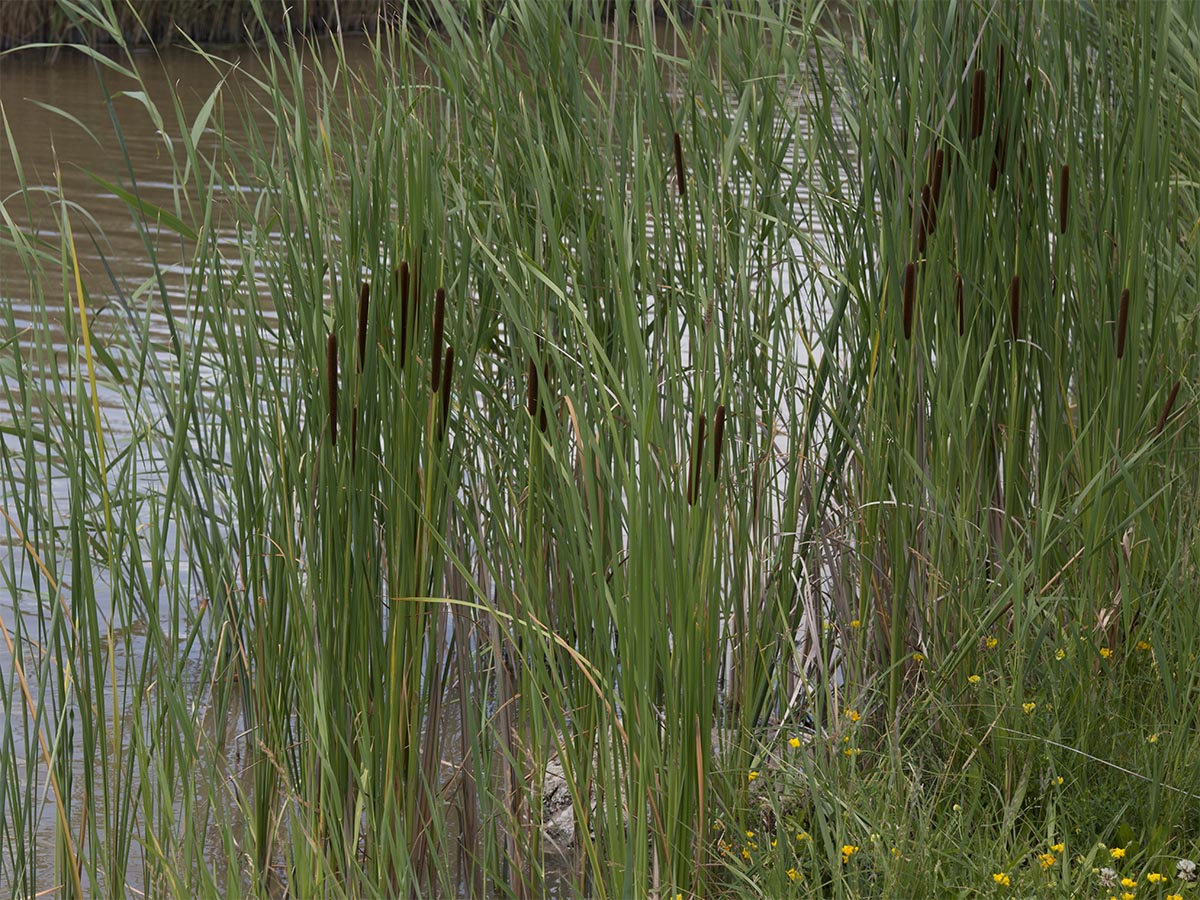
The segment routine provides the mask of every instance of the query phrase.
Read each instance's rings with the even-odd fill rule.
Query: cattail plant
[[[361,286],[358,309],[357,348],[358,352],[358,366],[360,373],[365,363],[370,293],[370,283],[364,281]]]
[[[327,340],[327,386],[328,408],[330,424],[330,446],[336,446],[337,436],[338,402],[338,350],[336,333],[330,333]]]
[[[698,498],[700,483],[700,473],[704,448],[706,423],[705,416],[701,412],[697,421],[693,453],[690,463],[687,490],[687,501],[689,506],[693,506]]]
[[[1004,169],[1006,159],[1008,136],[1008,129],[1006,125],[1003,133],[997,135],[989,177],[989,189],[994,191],[997,185],[999,175]]]
[[[399,357],[399,363],[402,370],[405,363],[408,338],[409,305],[410,271],[407,261],[401,261],[394,277],[397,283],[400,301]]]
[[[931,186],[927,183],[922,186],[921,193],[921,218],[918,229],[918,253],[925,254],[927,237],[933,233],[933,220],[934,214]]]
[[[1058,203],[1059,225],[1060,234],[1065,234],[1068,225],[1069,209],[1070,167],[1065,164],[1060,168],[1059,181]]]
[[[442,352],[444,332],[445,292],[444,288],[440,287],[435,291],[435,305],[431,343],[431,390],[435,395],[439,389],[442,371]]]
[[[1010,320],[1012,332],[1012,336],[1014,340],[1018,340],[1019,330],[1020,300],[1020,280],[1019,275],[1014,275],[1010,283],[1009,295]]]
[[[915,266],[914,262],[909,262],[904,270],[902,315],[904,332],[906,340],[911,340],[912,333],[915,296]]]
[[[983,130],[986,83],[986,75],[984,69],[978,67],[974,73],[971,99],[969,139],[973,141],[981,135]]]
[[[713,475],[714,482],[719,480],[726,414],[726,406],[722,404],[717,407],[714,417],[714,429],[713,438],[714,442]]]
[[[1180,387],[1181,381],[1177,380],[1172,387],[1160,416],[1157,422],[1154,434],[1155,437],[1160,436],[1165,427],[1173,409]]]
[[[965,328],[964,301],[964,296],[963,281],[960,273],[956,272],[954,277],[955,289],[955,302],[957,318],[958,336],[963,336]]]
[[[680,133],[676,132],[673,135],[673,140],[674,158],[677,181],[678,195],[682,198],[686,197],[686,183],[681,138]]]
[[[1116,343],[1116,358],[1119,360],[1123,357],[1126,344],[1127,323],[1128,315],[1129,297],[1130,291],[1126,287],[1121,294],[1117,324]]]
[[[448,419],[450,406],[451,384],[454,362],[454,349],[452,345],[447,347],[444,359],[444,369],[441,381],[441,414],[439,440],[444,440],[448,423]]]

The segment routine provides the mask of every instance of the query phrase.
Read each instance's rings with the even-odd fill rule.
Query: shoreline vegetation
[[[400,27],[439,27],[438,3],[427,0],[301,0],[292,4],[276,0],[132,0],[114,4],[112,20],[102,25],[78,14],[74,0],[7,0],[0,4],[0,51],[32,44],[83,44],[93,47],[110,47],[117,43],[116,33],[127,46],[159,46],[175,43],[221,44],[258,43],[268,34],[279,36],[289,32],[309,36],[332,34],[374,33],[383,23],[404,21]],[[506,0],[486,0],[471,7],[488,21],[494,19]],[[672,15],[694,16],[693,3],[672,3]],[[598,6],[609,17],[621,3],[606,0]],[[666,10],[661,2],[655,0],[651,15],[661,18]],[[595,4],[573,2],[580,10]]]
[[[262,19],[253,70],[202,46],[192,51],[221,77],[199,107],[149,91],[112,3],[62,1],[116,51],[82,48],[126,102],[97,141],[121,143],[138,116],[173,175],[150,192],[132,168],[111,186],[145,247],[144,284],[85,289],[78,260],[88,212],[58,189],[49,226],[31,221],[44,185],[5,186],[0,244],[30,287],[32,313],[0,309],[0,452],[4,671],[0,672],[0,885],[21,896],[484,897],[1119,897],[1125,900],[1200,900],[1200,432],[1195,415],[1200,334],[1200,6],[1181,3],[861,3],[838,17],[822,2],[732,0],[650,20],[653,4],[504,3],[493,18],[428,0],[441,26],[418,43],[385,21],[352,67],[341,43],[291,40]],[[68,310],[66,341],[52,342],[47,299]],[[102,392],[134,425],[118,437],[101,411]],[[169,273],[155,253],[169,239],[189,262]],[[167,278],[186,279],[186,302],[168,296]]]

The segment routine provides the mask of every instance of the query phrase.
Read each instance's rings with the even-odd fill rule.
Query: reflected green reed
[[[15,893],[322,896],[909,896],[1018,888],[1085,892],[1106,843],[1126,848],[1130,873],[1197,850],[1195,423],[1196,20],[1190,6],[867,4],[850,16],[817,3],[733,3],[684,21],[670,5],[654,27],[651,4],[505,4],[494,14],[435,0],[436,33],[414,20],[381,26],[364,62],[299,40],[265,38],[253,70],[196,47],[215,77],[201,106],[140,90],[142,58],[83,50],[159,130],[170,190],[148,196],[127,153],[121,114],[110,137],[130,162],[108,189],[126,205],[150,270],[120,301],[122,326],[98,332],[91,324],[122,283],[85,284],[79,262],[88,213],[56,188],[54,230],[37,233],[8,108],[4,120],[17,177],[0,238],[33,290],[27,322],[6,309],[3,329],[5,583],[25,599],[4,606],[6,727],[0,745],[0,877]],[[183,247],[183,304],[172,302],[160,235]],[[570,797],[569,840],[550,839],[548,794]],[[64,5],[121,41],[102,5]],[[99,401],[106,390],[130,422],[117,441]],[[51,324],[48,297],[71,315]]]

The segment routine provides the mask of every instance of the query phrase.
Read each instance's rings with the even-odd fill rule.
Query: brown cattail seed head
[[[370,294],[370,286],[369,282],[363,282],[360,291],[358,311],[358,328],[357,335],[358,365],[361,372],[365,362]]]
[[[697,422],[695,442],[689,473],[687,494],[688,506],[694,505],[698,497],[699,491],[699,473],[701,468],[705,437],[705,431],[706,423],[704,415],[700,414]]]
[[[538,407],[538,371],[534,358],[531,356],[529,360],[528,369],[527,400],[527,409],[528,413],[532,419],[536,414]]]
[[[678,132],[673,133],[674,160],[676,172],[678,193],[681,198],[686,196],[686,185],[681,138]]]
[[[431,347],[431,389],[434,394],[439,390],[441,374],[444,322],[445,292],[440,286],[435,293],[435,306]]]
[[[400,304],[399,359],[402,369],[405,363],[408,338],[410,271],[407,261],[401,261],[396,277],[399,283]]]
[[[1014,275],[1010,283],[1009,296],[1010,318],[1012,333],[1014,340],[1018,339],[1019,331],[1020,297],[1020,281],[1019,276]]]
[[[1122,292],[1119,309],[1117,325],[1116,346],[1116,357],[1119,361],[1124,355],[1126,343],[1129,297],[1130,291],[1126,287]]]
[[[442,392],[441,419],[439,438],[444,439],[448,422],[451,388],[454,360],[454,351],[453,346],[448,346],[445,353],[441,388]]]
[[[327,387],[328,407],[330,422],[330,440],[331,446],[336,446],[337,434],[338,404],[338,359],[337,338],[335,333],[331,333],[327,340]]]
[[[1070,174],[1069,165],[1063,165],[1060,170],[1058,206],[1060,234],[1065,234],[1068,226],[1069,204]]]
[[[956,272],[954,277],[955,287],[955,302],[957,317],[958,335],[963,336],[965,328],[964,297],[963,281],[960,273]]]
[[[928,183],[922,186],[921,197],[922,217],[918,233],[919,252],[925,253],[925,238],[933,233],[934,227],[934,209],[931,189]]]
[[[915,265],[912,261],[905,266],[903,285],[903,303],[902,308],[903,326],[906,340],[911,340],[915,297]]]
[[[982,134],[983,127],[986,84],[986,74],[982,68],[978,68],[974,71],[970,112],[971,110],[969,138],[973,141]]]
[[[1170,416],[1177,397],[1181,382],[1177,380],[1174,384],[1168,396],[1167,400],[1157,423],[1154,434],[1157,436],[1161,434]]]
[[[723,404],[718,406],[714,418],[714,444],[713,475],[714,481],[719,479],[726,415],[726,408]]]

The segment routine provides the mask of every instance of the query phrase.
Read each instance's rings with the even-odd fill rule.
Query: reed
[[[32,302],[0,305],[0,525],[15,551],[0,559],[7,726],[0,735],[0,884],[25,897],[71,885],[74,895],[287,896],[860,897],[998,892],[993,874],[1010,873],[1012,894],[1093,894],[1092,848],[1128,847],[1127,867],[1200,851],[1191,832],[1200,729],[1195,697],[1197,431],[1178,394],[1196,379],[1196,242],[1200,21],[1186,5],[1032,5],[1011,16],[990,6],[861,4],[827,30],[819,3],[670,5],[654,27],[602,4],[509,3],[498,13],[431,0],[445,28],[419,34],[386,20],[357,62],[342,39],[312,44],[271,38],[272,8],[256,6],[262,40],[233,66],[222,51],[197,51],[224,79],[209,103],[151,87],[142,53],[92,56],[112,85],[115,128],[127,127],[131,95],[161,130],[175,190],[146,189],[134,154],[116,186],[152,274],[138,289],[75,280],[80,199],[55,192],[49,222],[36,219],[43,187],[22,176],[5,202],[0,248]],[[156,255],[168,233],[187,250],[186,305]],[[1124,283],[1140,289],[1132,317],[1123,291],[1115,341],[1093,301]],[[120,35],[125,8],[76,2],[83,27]],[[1005,125],[1021,148],[1006,189],[989,192],[985,166],[1004,176]],[[364,453],[334,451],[341,413]],[[1046,88],[1013,96],[1014,77],[1035,72]],[[994,93],[976,63],[996,52]],[[1066,242],[1069,169],[1077,192]],[[338,337],[356,341],[338,371]],[[1094,801],[1138,793],[1135,806]],[[115,433],[116,411],[139,424]]]

